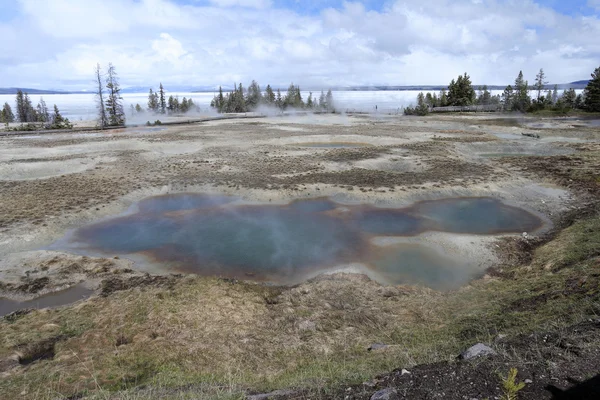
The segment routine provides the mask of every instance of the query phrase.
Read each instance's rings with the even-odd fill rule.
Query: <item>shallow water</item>
[[[393,284],[418,282],[436,288],[453,286],[459,282],[464,283],[472,277],[472,268],[449,257],[436,253],[427,245],[381,247],[373,245],[372,239],[378,236],[414,236],[426,231],[485,234],[532,232],[543,226],[541,219],[527,211],[507,205],[493,198],[461,198],[421,202],[404,209],[380,208],[369,205],[342,205],[326,198],[295,201],[286,205],[241,205],[236,197],[195,194],[178,194],[150,198],[140,202],[134,212],[82,227],[51,247],[83,254],[105,256],[124,255],[165,269],[286,284],[297,283],[318,273],[337,269],[341,266],[360,263],[380,281]]]
[[[306,143],[298,143],[294,145],[301,147],[314,148],[329,148],[333,149],[338,148],[354,148],[367,147],[371,144],[363,143],[339,142],[308,142]]]
[[[539,154],[527,153],[482,153],[484,154],[480,154],[480,156],[488,158],[507,157],[524,157],[539,156]]]
[[[22,309],[34,308],[36,309],[47,308],[51,308],[69,304],[88,297],[92,295],[94,291],[81,285],[77,285],[62,291],[50,293],[31,300],[20,302],[4,298],[0,298],[0,316],[3,316],[15,311]]]

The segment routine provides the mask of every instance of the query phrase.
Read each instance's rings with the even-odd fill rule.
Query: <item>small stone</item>
[[[314,322],[306,320],[302,321],[298,324],[298,329],[301,331],[315,331],[316,329],[316,325]]]
[[[526,379],[523,381],[527,384],[530,384],[534,382],[530,379]]]
[[[406,369],[402,369],[401,371],[401,375],[409,374],[411,373],[407,370]]]
[[[528,237],[528,233],[527,232],[523,232],[522,234],[523,238],[527,238]]]
[[[259,394],[246,396],[246,400],[266,400],[289,397],[294,395],[296,392],[289,390],[278,390],[268,393]]]
[[[479,343],[469,348],[460,354],[458,358],[462,360],[468,360],[479,357],[498,354],[494,350],[488,346],[481,343]]]
[[[383,389],[376,392],[371,396],[370,400],[399,400],[399,398],[395,390],[396,389],[389,388],[385,388],[387,389]]]
[[[380,343],[374,343],[369,346],[367,350],[369,351],[380,350],[384,349],[390,346]]]

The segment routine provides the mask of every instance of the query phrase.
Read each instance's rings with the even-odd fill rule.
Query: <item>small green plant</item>
[[[503,395],[501,396],[501,400],[517,400],[518,392],[525,387],[525,383],[522,382],[518,383],[516,381],[516,377],[518,372],[516,368],[511,368],[509,372],[505,378],[501,376],[503,388]]]

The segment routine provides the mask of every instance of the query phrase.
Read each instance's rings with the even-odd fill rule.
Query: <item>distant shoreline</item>
[[[334,91],[440,91],[449,88],[445,85],[426,85],[404,86],[383,86],[363,86],[341,87],[330,87]],[[14,88],[0,88],[0,95],[11,95],[16,94],[19,89],[31,95],[35,94],[44,95],[88,94],[95,94],[89,91],[70,91],[48,90],[24,88]],[[219,89],[217,88],[210,89],[206,88],[200,89],[176,87],[169,92],[206,93],[213,93]],[[567,89],[583,89],[587,86],[587,81],[576,81],[576,82],[557,84],[558,89],[562,90]],[[130,94],[146,93],[150,86],[146,89],[140,87],[128,88],[121,89],[123,94],[132,93]],[[487,86],[488,90],[504,90],[507,85],[472,85],[476,88]],[[554,84],[547,84],[544,90],[550,90],[554,88]],[[321,88],[309,88],[311,87],[302,90],[317,91],[324,90]],[[232,88],[223,86],[223,90],[227,91],[232,90]],[[285,91],[288,88],[279,88],[279,90]]]

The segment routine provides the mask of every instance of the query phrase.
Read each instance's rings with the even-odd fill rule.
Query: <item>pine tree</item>
[[[584,106],[587,111],[592,112],[600,112],[600,67],[597,67],[591,75],[592,79],[588,83],[584,91]]]
[[[484,86],[480,88],[480,91],[479,96],[477,100],[477,103],[481,105],[489,105],[491,102],[491,98],[492,98],[491,94],[488,89],[487,85],[484,85]]]
[[[159,90],[159,109],[161,114],[165,114],[166,112],[166,102],[164,90],[162,83],[160,83]]]
[[[540,69],[536,77],[534,88],[537,92],[537,101],[540,102],[542,96],[541,95],[542,91],[547,83],[548,83],[546,80],[546,76],[543,69]]]
[[[283,110],[284,106],[284,101],[282,97],[280,89],[278,89],[277,92],[275,103],[278,108],[282,110]]]
[[[415,114],[420,116],[424,116],[428,114],[429,112],[429,108],[426,102],[425,95],[421,92],[420,92],[417,97],[417,106],[415,110]]]
[[[306,108],[310,109],[309,110],[314,108],[314,105],[312,96],[312,92],[309,92],[309,95],[307,99]]]
[[[459,75],[457,79],[450,82],[448,89],[448,104],[452,106],[465,106],[473,104],[475,100],[475,90],[473,89],[471,81],[469,75],[465,72],[463,75]]]
[[[326,108],[326,102],[325,95],[323,91],[321,91],[319,99],[319,107],[321,110],[325,110]]]
[[[217,107],[219,112],[223,112],[224,102],[225,102],[224,99],[223,93],[221,85],[219,88],[218,103],[218,107]]]
[[[552,92],[552,96],[551,101],[552,99],[552,104],[556,104],[558,100],[558,86],[556,85],[555,84]]]
[[[171,95],[170,95],[167,101],[167,109],[169,113],[174,113],[176,110],[174,102],[174,97]]]
[[[100,128],[104,129],[108,124],[108,119],[106,113],[104,98],[104,88],[102,80],[102,74],[100,64],[98,63],[95,69],[95,77],[97,85],[96,91],[96,95],[98,112],[98,123]]]
[[[296,101],[296,88],[295,86],[292,82],[288,88],[288,89],[284,99],[284,108],[291,107],[289,106],[294,106]]]
[[[442,89],[439,96],[439,105],[440,107],[444,107],[448,106],[448,99],[447,94],[445,89]]]
[[[158,101],[157,94],[153,92],[153,91],[150,87],[149,91],[148,100],[148,109],[149,111],[154,113],[158,112],[159,106]]]
[[[508,85],[505,89],[502,95],[502,100],[503,108],[505,111],[509,111],[513,109],[514,95],[514,91],[512,86]]]
[[[434,102],[432,94],[429,92],[427,92],[424,99],[425,103],[429,106],[433,106],[434,104]]]
[[[242,83],[239,83],[237,90],[235,90],[234,95],[234,112],[240,113],[248,111],[247,110],[246,105],[244,97],[244,91]]]
[[[26,122],[30,123],[35,122],[38,120],[37,114],[27,93],[25,93],[24,96],[24,104],[26,116]]]
[[[59,111],[58,107],[54,103],[54,111],[51,118],[51,125],[48,127],[51,129],[70,129],[72,128],[72,124],[70,122],[67,118],[63,118]]]
[[[11,123],[15,121],[15,117],[11,108],[9,104],[6,102],[3,107],[1,113],[1,120],[0,122],[8,124],[9,123]]]
[[[265,93],[265,102],[270,105],[273,105],[275,102],[275,94],[272,89],[270,85],[267,85]]]
[[[16,106],[17,116],[18,122],[23,123],[27,122],[27,112],[24,100],[24,95],[22,91],[18,89],[16,96]]]
[[[143,108],[141,107],[139,103],[136,103],[135,109],[136,113],[141,113],[143,112]]]
[[[46,124],[50,122],[50,117],[48,109],[46,104],[42,97],[41,97],[39,102],[37,106],[37,118],[38,122],[42,122],[42,123]]]
[[[254,79],[249,86],[247,92],[246,100],[245,101],[247,109],[251,111],[255,109],[259,106],[261,99],[261,92],[260,87]]]
[[[120,94],[120,87],[115,67],[110,62],[107,71],[106,83],[107,93],[106,107],[108,116],[108,121],[111,126],[120,126],[125,124],[125,115],[122,102],[122,98]]]
[[[577,95],[574,89],[570,89],[568,90],[564,90],[562,97],[562,100],[564,104],[567,108],[575,108],[575,104],[577,96]]]
[[[304,108],[304,103],[301,95],[301,91],[299,86],[296,87],[296,92],[294,100],[294,105],[295,107],[300,109]]]
[[[515,80],[514,92],[513,110],[518,111],[525,112],[529,108],[531,101],[529,94],[528,82],[524,80],[522,71],[520,71],[519,74]]]
[[[327,92],[326,97],[325,95],[326,108],[328,112],[335,112],[335,106],[331,89],[330,88]]]
[[[183,97],[183,98],[180,104],[180,111],[183,113],[187,113],[188,109],[189,111],[189,106],[188,101],[186,97]]]
[[[582,94],[580,94],[576,96],[575,105],[575,109],[582,109],[584,104],[583,102],[583,98]]]

